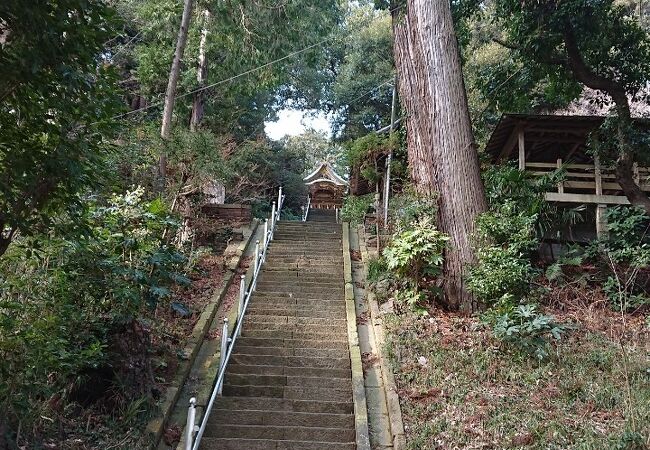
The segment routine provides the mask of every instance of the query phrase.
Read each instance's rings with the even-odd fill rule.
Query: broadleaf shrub
[[[388,269],[393,273],[400,284],[396,298],[411,306],[419,305],[427,298],[423,290],[435,295],[439,294],[439,289],[435,283],[436,278],[441,275],[444,258],[443,253],[449,239],[448,236],[438,230],[429,217],[413,224],[411,228],[398,233],[393,237],[389,245],[384,249],[383,254]]]
[[[541,360],[549,356],[550,339],[559,341],[567,329],[565,325],[558,323],[552,316],[543,314],[535,304],[522,304],[512,307],[512,299],[506,294],[500,302],[500,308],[496,308],[486,315],[486,321],[491,325],[495,337],[509,346],[520,350]]]

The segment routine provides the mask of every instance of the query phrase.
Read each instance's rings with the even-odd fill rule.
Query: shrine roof
[[[319,182],[325,182],[332,183],[339,186],[345,186],[349,183],[339,175],[336,172],[329,163],[325,162],[321,162],[315,170],[304,178],[305,184],[310,185]]]

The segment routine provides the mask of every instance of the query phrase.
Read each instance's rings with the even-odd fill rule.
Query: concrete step
[[[316,357],[276,356],[254,355],[240,354],[236,352],[231,357],[232,364],[249,365],[264,365],[294,367],[319,368],[346,369],[350,368],[350,358],[330,358]]]
[[[335,307],[325,307],[322,305],[318,305],[308,308],[300,307],[296,305],[293,307],[272,307],[277,305],[267,305],[248,306],[247,317],[256,316],[262,316],[267,315],[271,316],[275,315],[279,316],[296,317],[328,318],[335,317],[333,318],[345,317],[345,304],[338,305]]]
[[[275,256],[301,256],[307,258],[312,258],[316,259],[325,257],[326,256],[335,256],[342,257],[342,249],[339,247],[331,245],[323,245],[322,248],[316,249],[307,249],[297,248],[295,246],[279,248],[274,245],[272,245],[266,257]]]
[[[265,272],[298,272],[312,275],[315,274],[325,274],[338,277],[343,277],[343,270],[342,263],[340,266],[318,267],[312,266],[310,267],[300,266],[296,264],[278,264],[270,266],[265,266]]]
[[[227,374],[244,374],[267,375],[303,376],[318,377],[341,378],[349,379],[351,375],[350,369],[311,368],[278,366],[262,365],[264,366],[256,365],[228,364]]]
[[[343,330],[347,329],[347,321],[344,319],[324,318],[304,317],[296,317],[272,315],[252,315],[244,318],[244,325],[248,324],[250,328],[254,326],[259,329],[278,328],[286,328],[307,327],[312,328],[329,327]]]
[[[242,328],[243,332],[265,330],[278,332],[293,331],[306,331],[324,333],[344,334],[347,329],[347,324],[335,322],[331,323],[324,322],[320,324],[295,324],[271,322],[253,321],[245,318]]]
[[[220,408],[230,410],[256,410],[279,411],[307,412],[316,413],[353,414],[353,407],[352,403],[332,401],[318,401],[298,399],[262,398],[240,397],[231,396],[218,398],[216,405]]]
[[[214,427],[206,428],[204,436],[209,437],[258,439],[291,440],[313,442],[354,442],[356,434],[353,428],[332,428],[310,427],[288,426],[270,426],[248,425],[218,424]]]
[[[351,443],[313,442],[279,440],[257,439],[223,438],[204,437],[201,443],[201,449],[206,450],[354,450],[357,444]]]
[[[243,337],[260,338],[295,339],[314,339],[318,340],[333,339],[340,339],[343,334],[341,331],[335,330],[320,331],[308,330],[291,330],[286,328],[281,330],[265,329],[246,329],[245,324],[244,325],[242,333]]]
[[[262,271],[259,276],[258,282],[267,281],[290,282],[290,283],[303,282],[309,282],[313,283],[322,281],[326,283],[343,283],[343,280],[339,280],[338,278],[334,278],[327,274],[311,274],[291,271],[289,272],[270,272]]]
[[[251,425],[263,425],[280,426],[290,424],[294,426],[319,427],[325,424],[329,427],[334,428],[349,428],[354,427],[354,415],[348,414],[315,413],[297,412],[283,412],[264,410],[235,410],[213,409],[208,424],[228,424]]]
[[[282,232],[276,232],[272,242],[277,243],[295,243],[295,248],[299,248],[307,246],[322,246],[328,243],[333,243],[340,246],[342,237],[340,234],[314,233],[283,232]]]
[[[279,356],[316,356],[332,358],[344,358],[350,356],[347,348],[343,349],[311,348],[299,348],[273,346],[269,347],[239,345],[239,341],[237,344],[237,351],[243,354],[256,355]]]
[[[340,389],[351,389],[351,381],[346,378],[312,377],[300,376],[273,375],[267,374],[260,375],[256,374],[238,374],[230,373],[225,380],[225,384],[235,386],[254,386],[277,387],[325,388]]]
[[[345,307],[345,300],[341,297],[335,299],[331,296],[323,296],[313,293],[306,297],[305,294],[300,295],[296,293],[284,293],[288,295],[281,296],[277,293],[267,296],[263,293],[256,293],[252,300],[251,307],[256,308],[258,307],[263,308],[267,307],[296,308],[308,309],[327,308],[331,309],[336,308]]]
[[[258,291],[253,295],[253,302],[261,304],[265,303],[270,304],[310,304],[308,303],[339,304],[344,303],[344,297],[338,290],[335,296],[330,292],[321,292],[277,291],[268,291],[262,292]]]
[[[318,258],[307,258],[304,254],[296,253],[290,253],[277,253],[272,255],[268,255],[266,259],[266,264],[283,263],[290,264],[294,263],[299,264],[312,264],[343,261],[342,260],[341,254],[337,252],[327,253],[320,254]]]
[[[319,274],[319,279],[314,280],[304,279],[300,277],[292,277],[291,275],[282,277],[265,276],[257,281],[258,290],[260,285],[270,285],[274,284],[281,285],[289,285],[307,288],[325,287],[323,288],[344,287],[344,279],[337,277],[332,277],[325,274]]]
[[[309,296],[309,294],[318,294],[322,296],[344,296],[344,286],[342,283],[334,285],[324,285],[320,286],[316,284],[303,284],[265,281],[261,281],[257,283],[256,291],[261,292],[269,293],[274,292],[286,292]]]
[[[223,388],[223,394],[224,396],[281,398],[290,399],[317,400],[327,400],[341,402],[352,402],[352,388],[325,388],[309,387],[287,386],[266,386],[244,385],[234,385],[230,384],[226,381]]]
[[[260,338],[253,338],[241,336],[237,341],[237,345],[248,346],[271,347],[296,348],[311,348],[334,349],[343,349],[347,351],[348,345],[347,336],[343,336],[338,340],[329,339],[325,340],[295,339]]]

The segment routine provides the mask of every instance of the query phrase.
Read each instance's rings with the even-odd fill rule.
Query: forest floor
[[[435,309],[424,316],[413,313],[386,314],[384,322],[388,332],[388,351],[393,362],[409,448],[414,449],[497,449],[514,448],[537,449],[646,449],[650,444],[650,343],[648,326],[643,316],[627,315],[624,329],[620,313],[613,312],[603,300],[587,304],[576,301],[570,306],[547,308],[547,312],[564,322],[572,323],[574,327],[555,348],[548,360],[543,361],[504,350],[478,318],[448,313]]]

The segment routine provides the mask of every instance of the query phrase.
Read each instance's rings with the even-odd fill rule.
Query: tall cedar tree
[[[473,232],[476,217],[486,209],[485,195],[480,176],[479,162],[471,127],[457,39],[455,34],[450,6],[448,0],[407,0],[404,6],[393,5],[394,53],[400,97],[407,114],[408,157],[411,177],[417,191],[422,195],[438,196],[438,227],[450,236],[443,269],[445,301],[449,308],[470,311],[476,308],[473,296],[468,292],[463,275],[467,268],[475,259],[470,239]]]

